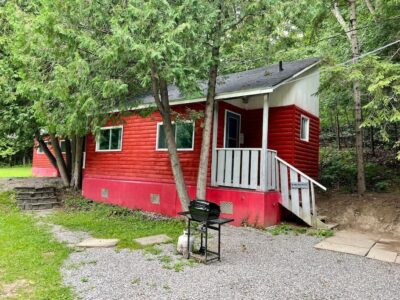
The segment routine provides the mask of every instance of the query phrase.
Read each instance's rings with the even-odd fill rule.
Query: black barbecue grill
[[[187,225],[188,239],[187,250],[187,258],[190,259],[190,241],[191,229],[196,229],[200,231],[201,237],[201,244],[200,248],[199,253],[205,257],[202,260],[206,263],[213,260],[217,260],[220,261],[221,255],[221,249],[220,245],[221,237],[221,225],[234,221],[234,219],[224,218],[219,218],[220,214],[220,206],[214,203],[208,201],[202,200],[195,200],[190,203],[189,207],[189,211],[181,212],[179,214],[184,216],[188,219]],[[214,230],[218,232],[218,252],[208,250],[208,229]],[[200,226],[195,227],[191,228],[191,221],[201,222]]]
[[[194,221],[202,222],[210,220],[218,219],[220,214],[220,206],[214,203],[208,201],[202,200],[193,200],[195,201],[191,201],[189,207],[189,211],[191,216]]]

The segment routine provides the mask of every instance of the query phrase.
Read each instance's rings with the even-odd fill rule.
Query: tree
[[[13,58],[17,63],[21,79],[16,86],[16,92],[30,101],[33,116],[38,126],[52,137],[53,155],[65,185],[69,184],[75,188],[80,188],[82,157],[84,138],[89,132],[97,133],[99,129],[109,118],[108,112],[113,109],[124,107],[126,98],[138,92],[137,78],[130,69],[134,62],[127,57],[120,56],[118,45],[108,41],[112,33],[112,26],[114,1],[94,1],[89,5],[84,1],[44,1],[33,10],[25,10],[13,2],[7,3],[14,34],[10,48]],[[59,137],[66,138],[67,154],[65,160],[56,142]],[[45,151],[52,162],[51,152]]]
[[[214,10],[218,12],[216,18],[215,26],[211,27],[211,31],[208,35],[208,38],[203,42],[210,47],[208,81],[204,114],[204,122],[201,148],[198,171],[196,197],[198,199],[205,199],[206,193],[207,176],[211,139],[211,133],[215,100],[218,73],[220,65],[221,55],[221,51],[224,51],[224,47],[229,48],[241,40],[234,37],[241,30],[246,31],[250,30],[244,25],[251,19],[262,16],[269,12],[267,9],[269,5],[269,1],[227,1],[221,0],[215,2]]]

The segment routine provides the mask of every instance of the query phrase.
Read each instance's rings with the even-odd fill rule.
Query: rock
[[[75,245],[78,247],[113,247],[117,245],[119,241],[118,239],[106,239],[88,238],[90,239],[86,239]]]
[[[164,243],[168,242],[172,240],[171,238],[164,234],[159,234],[161,235],[157,235],[140,238],[133,240],[143,246],[151,245],[156,244]]]

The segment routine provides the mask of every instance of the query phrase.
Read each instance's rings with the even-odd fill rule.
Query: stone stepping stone
[[[361,256],[366,256],[370,248],[368,247],[357,247],[357,246],[341,244],[337,243],[333,243],[326,240],[323,241],[314,246],[317,249],[329,250],[332,251],[346,253]]]
[[[376,243],[371,249],[366,257],[379,260],[387,262],[395,262],[398,256],[397,252],[391,251],[392,249],[386,244],[380,243]]]
[[[164,234],[159,234],[161,235],[156,235],[145,237],[134,239],[134,241],[143,246],[151,245],[169,242],[169,241],[173,240],[171,238]]]
[[[395,261],[395,263],[400,264],[400,255],[398,255]]]
[[[327,238],[321,242],[314,246],[315,248],[351,254],[361,256],[366,256],[373,245],[375,244],[376,240],[374,237],[350,231],[340,231],[336,233],[335,232],[335,236]]]
[[[96,248],[97,247],[101,248],[108,247],[113,247],[117,245],[119,241],[118,239],[106,239],[88,238],[90,239],[86,239],[75,245],[78,247]]]

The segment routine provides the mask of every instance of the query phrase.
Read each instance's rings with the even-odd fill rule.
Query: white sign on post
[[[307,182],[291,182],[291,188],[294,189],[308,189],[309,187],[309,183]]]

